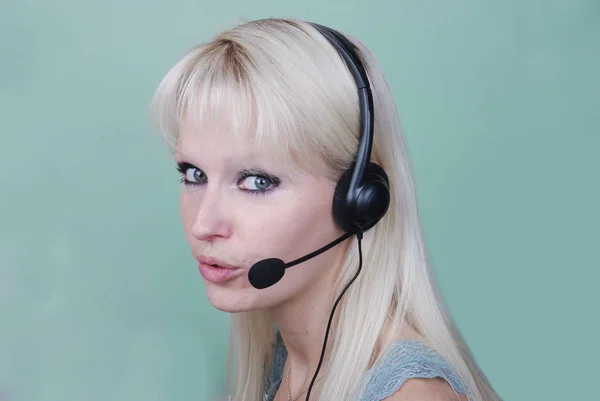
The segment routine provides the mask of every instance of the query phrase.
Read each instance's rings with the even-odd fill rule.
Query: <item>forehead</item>
[[[183,125],[176,142],[176,150],[181,153],[187,153],[205,157],[213,155],[224,156],[228,155],[233,156],[250,155],[254,154],[258,156],[262,153],[266,153],[264,147],[262,148],[252,141],[249,136],[236,134],[225,124],[213,121],[207,121],[207,122],[192,124],[187,123]],[[286,158],[282,154],[281,158]]]
[[[266,140],[258,141],[250,129],[234,129],[226,120],[204,119],[200,122],[192,123],[187,122],[183,125],[176,142],[176,151],[180,154],[203,162],[220,163],[248,163],[285,168],[289,171],[295,171],[299,173],[320,176],[329,176],[329,170],[320,156],[316,153],[299,155],[283,141],[278,142]]]

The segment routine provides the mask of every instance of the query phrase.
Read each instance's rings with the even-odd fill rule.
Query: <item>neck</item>
[[[286,369],[291,368],[291,376],[296,383],[306,381],[310,381],[319,363],[325,337],[326,330],[334,300],[327,297],[312,295],[308,293],[300,299],[293,300],[272,310],[272,314],[276,323],[287,352]],[[324,360],[320,370],[319,377],[324,373],[324,366],[331,349],[332,327],[330,331]],[[316,289],[315,293],[328,294],[324,289]]]
[[[291,368],[290,381],[292,395],[300,392],[309,385],[318,366],[320,360],[327,327],[334,302],[338,295],[331,292],[332,286],[330,280],[322,280],[322,284],[314,285],[302,294],[271,310],[272,315],[277,326],[287,352],[284,374]],[[328,357],[332,347],[332,339],[336,319],[334,318],[328,337],[326,351],[319,372],[318,378],[325,376]]]
[[[285,302],[278,305],[270,310],[273,320],[277,326],[287,352],[284,374],[290,371],[289,381],[292,397],[298,394],[308,386],[314,375],[321,359],[326,332],[334,303],[340,294],[332,290],[339,274],[342,264],[340,255],[334,263],[332,268],[324,270],[326,273],[308,287]],[[329,330],[327,344],[317,379],[324,377],[327,373],[328,358],[332,348],[332,339],[334,335],[338,313],[337,307],[336,312]]]

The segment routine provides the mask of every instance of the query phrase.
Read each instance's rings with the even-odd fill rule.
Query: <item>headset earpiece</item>
[[[370,162],[367,166],[364,183],[360,188],[357,188],[357,196],[354,197],[352,193],[349,193],[349,189],[353,168],[348,169],[339,180],[336,187],[333,203],[333,212],[334,218],[339,227],[346,232],[350,232],[357,229],[365,231],[374,226],[386,213],[390,203],[389,182],[388,177],[383,168],[376,163]]]

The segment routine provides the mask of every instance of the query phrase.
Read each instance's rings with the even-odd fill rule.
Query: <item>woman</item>
[[[232,313],[231,342],[227,388],[229,398],[237,401],[294,400],[308,397],[312,400],[495,400],[499,399],[474,361],[437,294],[426,260],[410,163],[390,89],[374,57],[362,43],[318,25],[297,20],[271,18],[242,24],[193,49],[168,72],[154,96],[153,111],[173,151],[182,180],[180,207],[185,234],[205,283],[208,298],[215,308]],[[366,171],[354,172],[366,157],[369,188],[375,192],[359,202],[375,203],[361,220],[348,202],[356,178]],[[372,107],[369,107],[369,90],[361,88],[361,64],[372,92]],[[284,262],[298,261],[295,267],[285,269]],[[375,119],[370,133],[369,116]]]

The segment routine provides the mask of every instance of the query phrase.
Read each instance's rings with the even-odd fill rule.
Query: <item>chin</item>
[[[252,287],[244,288],[224,288],[210,283],[206,283],[206,291],[207,297],[212,306],[217,310],[229,313],[238,313],[268,310],[279,305],[288,300],[287,291],[283,291],[286,295],[281,294],[282,290],[274,292],[274,290],[257,290]]]
[[[267,309],[262,307],[256,307],[240,304],[235,304],[231,302],[220,302],[211,300],[210,302],[214,308],[220,311],[234,314],[235,313],[239,313],[255,311]]]
[[[214,308],[221,311],[231,313],[238,313],[260,309],[262,308],[255,307],[252,300],[248,295],[244,294],[246,290],[242,289],[234,289],[226,288],[210,283],[205,283],[207,298]]]
[[[216,309],[223,312],[235,314],[233,313],[239,313],[246,312],[247,310],[239,307],[226,304],[223,304],[215,303],[211,301],[211,303],[215,309]]]

